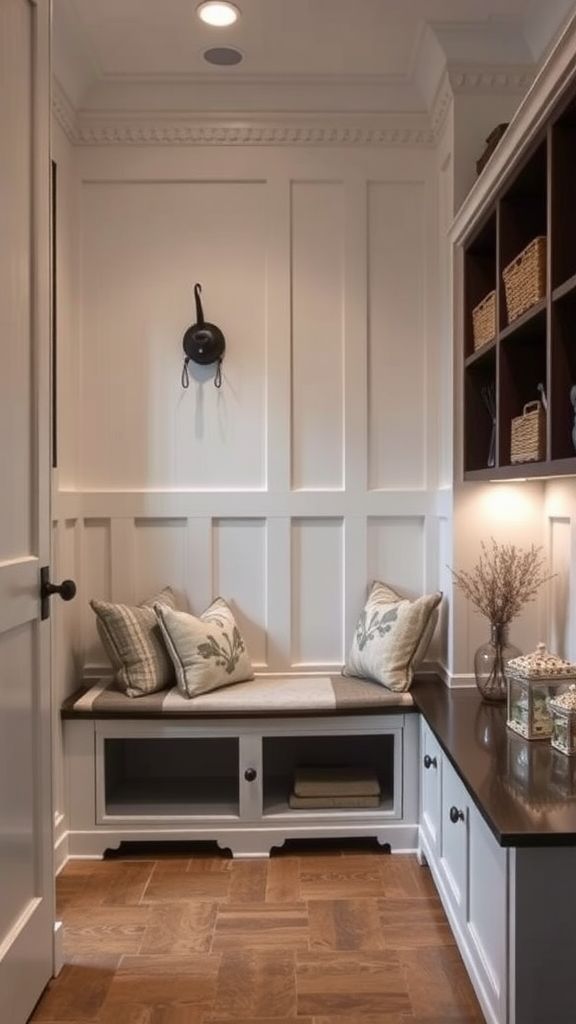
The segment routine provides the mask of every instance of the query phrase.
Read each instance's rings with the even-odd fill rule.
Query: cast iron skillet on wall
[[[200,283],[195,283],[194,290],[197,322],[187,329],[183,338],[183,346],[185,357],[182,375],[182,386],[186,389],[189,385],[188,362],[192,361],[200,365],[208,365],[217,363],[214,381],[215,386],[219,388],[221,384],[221,365],[225,350],[225,337],[220,328],[209,322],[205,321],[200,296],[202,289]]]

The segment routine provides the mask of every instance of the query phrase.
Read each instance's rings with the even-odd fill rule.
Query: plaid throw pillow
[[[116,682],[120,690],[132,697],[138,697],[171,687],[175,682],[173,666],[164,644],[153,605],[160,600],[166,607],[175,608],[176,602],[172,589],[168,587],[136,607],[92,600],[90,604],[95,613],[98,632],[103,645],[112,665]]]

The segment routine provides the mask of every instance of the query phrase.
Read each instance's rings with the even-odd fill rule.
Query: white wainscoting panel
[[[85,667],[95,664],[101,667],[106,667],[108,663],[97,635],[95,617],[89,605],[90,599],[109,601],[113,600],[125,603],[137,603],[137,599],[130,593],[123,592],[121,596],[113,592],[111,575],[112,563],[111,550],[112,544],[111,539],[112,527],[110,519],[85,519],[83,529],[83,590],[87,600],[82,609],[83,617],[82,631]],[[141,599],[148,595],[142,595]]]
[[[292,486],[297,489],[341,489],[343,485],[343,355],[344,333],[343,309],[344,301],[344,192],[341,182],[294,182],[292,186],[292,246],[291,257],[292,307]]]
[[[549,648],[554,654],[571,661],[576,653],[574,638],[570,634],[571,623],[574,623],[574,611],[570,583],[571,552],[573,530],[570,518],[553,518],[549,520],[550,540],[550,570],[555,575],[550,584],[549,615]]]
[[[266,612],[266,584],[267,542],[266,521],[262,519],[235,519],[216,519],[213,526],[213,593],[226,599],[231,605],[240,630],[245,640],[253,665],[261,669],[268,667]]]
[[[183,518],[172,518],[168,516],[163,518],[137,518],[133,522],[126,520],[131,538],[131,544],[127,537],[126,554],[130,556],[133,563],[133,572],[127,564],[123,570],[128,577],[133,576],[134,582],[134,592],[138,601],[150,596],[165,585],[170,585],[178,595],[186,594],[187,576],[187,543],[188,539],[187,520]]]
[[[343,661],[344,638],[342,634],[344,594],[344,533],[342,520],[310,519],[294,519],[291,532],[292,562],[292,657],[294,665],[320,666],[329,665],[340,666]]]
[[[421,595],[426,590],[425,566],[425,521],[423,517],[381,516],[368,519],[368,562],[374,574],[373,578],[381,580],[406,597],[413,598]]]
[[[63,516],[69,507],[79,507],[77,556],[83,591],[81,643],[83,666],[89,674],[106,665],[88,600],[93,597],[135,604],[169,583],[193,613],[200,614],[218,593],[232,603],[255,666],[266,671],[341,669],[370,581],[380,575],[410,597],[438,586],[435,522],[439,385],[426,377],[439,345],[437,279],[428,271],[437,251],[436,167],[431,153],[423,149],[278,147],[143,147],[126,150],[102,145],[75,152],[62,182],[78,197],[78,240],[74,239],[74,220],[66,219],[62,259],[79,264],[62,268],[63,282],[79,277],[79,339],[66,326],[64,357],[79,369],[78,470],[74,478],[73,446],[66,444],[59,503]],[[221,389],[214,388],[212,368],[189,367],[190,387],[182,389],[183,333],[196,319],[193,283],[201,282],[205,319],[221,327],[227,340]],[[59,416],[67,427],[74,421],[73,388],[66,386]]]
[[[262,182],[161,182],[85,183],[82,192],[82,335],[81,426],[83,441],[81,477],[83,488],[136,489],[179,488],[218,489],[261,489],[264,485],[264,462],[266,199]],[[197,321],[193,292],[194,283],[201,283],[204,319],[220,327],[226,338],[222,388],[214,388],[214,368],[189,364],[190,387],[182,390],[183,333]]]
[[[423,488],[425,484],[424,438],[427,419],[426,398],[427,354],[425,340],[426,308],[426,189],[423,181],[383,182],[370,182],[368,193],[368,312],[369,334],[368,388],[369,437],[368,444],[369,487],[373,489]]]

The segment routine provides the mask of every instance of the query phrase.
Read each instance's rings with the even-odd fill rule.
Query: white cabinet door
[[[442,808],[441,819],[440,870],[443,878],[446,894],[452,905],[458,919],[462,924],[467,918],[468,838],[468,818],[469,798],[464,786],[449,762],[444,757],[442,767]]]
[[[421,850],[429,860],[438,854],[440,846],[441,796],[441,781],[442,755],[439,745],[425,721],[421,718],[420,727],[421,731],[420,752],[420,821],[421,839],[420,846]]]
[[[240,735],[239,748],[239,776],[240,818],[245,823],[258,822],[262,819],[263,789],[262,740],[260,735],[251,733],[247,735]]]
[[[472,805],[469,809],[469,896],[466,928],[471,959],[468,967],[488,1022],[503,1022],[507,1020],[507,995],[508,906],[507,889],[508,867],[508,851],[499,845],[477,809]]]

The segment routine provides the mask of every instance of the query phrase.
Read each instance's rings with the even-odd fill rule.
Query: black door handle
[[[44,620],[49,617],[49,599],[52,595],[57,594],[65,601],[70,601],[76,596],[76,585],[74,581],[69,579],[64,580],[61,584],[53,584],[49,579],[49,566],[41,568],[40,585],[41,611],[41,619]]]

